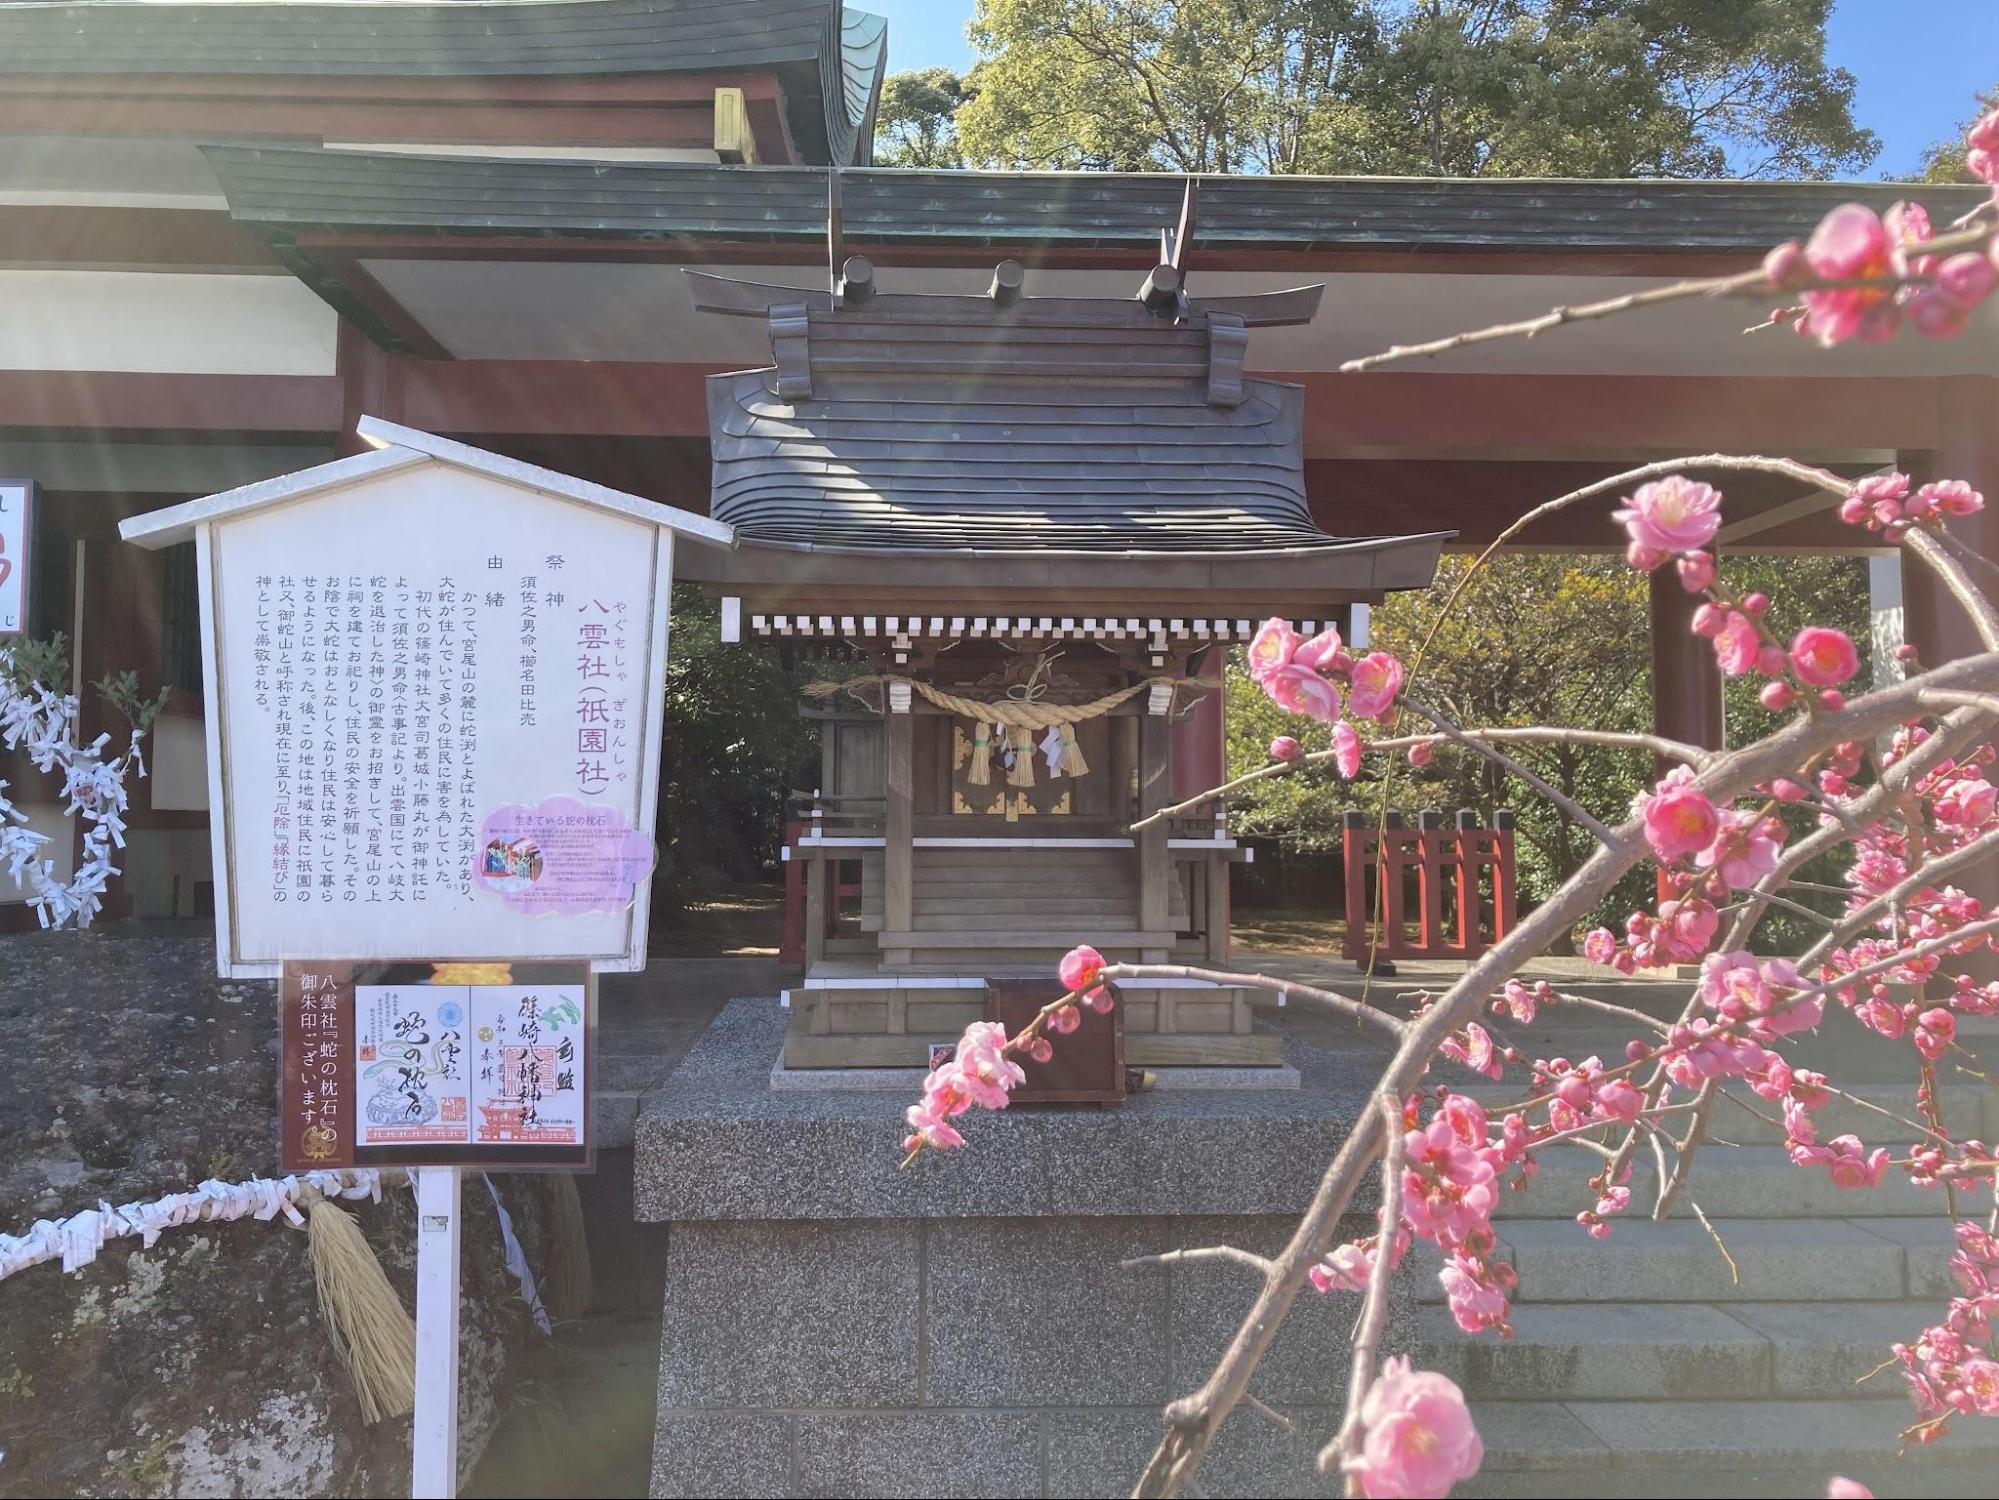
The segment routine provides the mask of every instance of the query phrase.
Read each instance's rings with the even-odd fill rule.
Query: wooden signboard
[[[675,537],[730,540],[720,523],[408,429],[363,422],[378,451],[125,521],[120,531],[145,546],[194,541],[200,590],[219,968],[226,977],[276,977],[283,962],[308,959],[582,960],[598,971],[643,968]]]
[[[307,961],[286,964],[282,982],[281,1165],[288,1172],[352,1166],[474,1166],[488,1169],[589,1168],[593,1038],[591,978],[583,963],[440,964]]]

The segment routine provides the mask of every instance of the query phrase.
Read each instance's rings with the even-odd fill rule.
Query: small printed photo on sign
[[[29,520],[34,488],[30,481],[0,479],[0,638],[23,634],[28,629],[29,587],[31,569]]]
[[[484,819],[475,878],[478,889],[502,897],[508,908],[523,915],[582,915],[624,911],[632,906],[651,873],[655,858],[654,842],[648,833],[635,828],[618,808],[557,795],[531,807],[520,803],[499,808]]]
[[[590,1136],[592,1028],[587,966],[573,962],[401,962],[301,961],[285,964],[283,991],[283,1065],[280,1084],[281,1156],[285,1171],[349,1165],[459,1165],[588,1168],[593,1158]]]

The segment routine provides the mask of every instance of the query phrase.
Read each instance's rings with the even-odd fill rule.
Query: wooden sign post
[[[412,1168],[419,1203],[417,1357],[412,1494],[456,1494],[460,1170],[467,1164],[588,1169],[588,1059],[595,973],[644,968],[675,541],[731,546],[732,528],[693,514],[406,428],[364,419],[358,428],[376,451],[125,520],[120,534],[146,548],[194,543],[200,594],[219,972],[226,978],[285,977],[286,1019],[282,1141],[287,1168],[392,1163]]]

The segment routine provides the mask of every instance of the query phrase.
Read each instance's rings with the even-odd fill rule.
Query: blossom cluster
[[[1920,1423],[1907,1435],[1926,1443],[1944,1435],[1949,1418],[1960,1413],[1999,1417],[1999,1348],[1995,1348],[1994,1324],[1999,1318],[1999,1238],[1974,1223],[1960,1222],[1956,1227],[1957,1247],[1949,1263],[1959,1289],[1941,1322],[1924,1330],[1913,1344],[1896,1343],[1892,1348],[1916,1404]]]
[[[1788,241],[1771,249],[1763,264],[1763,279],[1772,289],[1797,293],[1798,305],[1779,309],[1772,319],[1828,346],[1848,341],[1879,342],[1894,338],[1904,321],[1927,338],[1953,337],[1964,330],[1973,311],[1999,285],[1999,243],[1991,240],[1942,253],[1922,249],[1937,237],[1922,205],[1902,200],[1883,213],[1852,202],[1829,211],[1805,242]],[[1965,143],[1965,167],[1978,181],[1999,185],[1999,109],[1984,114],[1968,131]]]
[[[1107,961],[1095,948],[1080,945],[1062,958],[1058,973],[1065,995],[1042,1011],[1031,1025],[1010,1039],[1002,1023],[986,1021],[970,1023],[956,1045],[952,1057],[930,1070],[925,1079],[921,1097],[905,1114],[909,1132],[902,1145],[906,1153],[963,1146],[963,1137],[951,1122],[975,1106],[998,1111],[1009,1107],[1012,1088],[1025,1081],[1025,1070],[1012,1057],[1016,1052],[1036,1062],[1049,1062],[1054,1052],[1047,1033],[1072,1034],[1082,1023],[1081,1007],[1107,1014],[1115,1005],[1115,992],[1102,980]]]
[[[1247,653],[1248,674],[1273,702],[1290,712],[1329,724],[1335,763],[1341,775],[1349,779],[1358,774],[1364,744],[1349,718],[1387,723],[1392,719],[1405,674],[1401,662],[1389,652],[1375,651],[1356,657],[1346,646],[1338,629],[1331,626],[1307,639],[1286,620],[1274,616],[1263,623],[1250,642]],[[1279,736],[1269,749],[1274,760],[1293,761],[1303,752],[1295,736]]]

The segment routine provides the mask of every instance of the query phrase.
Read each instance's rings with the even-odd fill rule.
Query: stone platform
[[[967,1120],[967,1147],[900,1168],[903,1093],[771,1090],[787,1018],[774,999],[732,1001],[662,1089],[646,1099],[636,1126],[636,1215],[670,1225],[652,1495],[1082,1495],[1127,1493],[1160,1434],[1160,1407],[1203,1380],[1256,1290],[1249,1272],[1216,1265],[1121,1270],[1122,1259],[1222,1241],[1268,1253],[1282,1244],[1364,1101],[1379,1057],[1284,1038],[1298,1089],[1151,1092],[1115,1108],[1022,1108]],[[1214,1496],[1332,1494],[1310,1462],[1340,1410],[1356,1299],[1306,1294],[1252,1383],[1259,1398],[1293,1419],[1291,1435],[1247,1407],[1232,1417],[1201,1476],[1201,1492]],[[1414,1311],[1397,1307],[1390,1343],[1407,1343]]]

